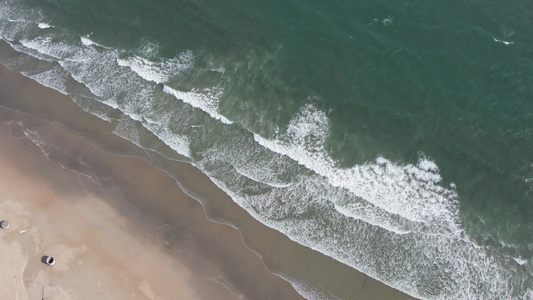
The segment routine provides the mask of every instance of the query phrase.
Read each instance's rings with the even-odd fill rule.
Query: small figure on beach
[[[5,230],[9,228],[10,226],[10,225],[9,221],[5,220],[1,220],[3,221],[0,221],[0,227]]]
[[[42,260],[41,261],[46,264],[50,266],[51,266],[55,265],[56,261],[53,257],[49,256],[43,256]]]

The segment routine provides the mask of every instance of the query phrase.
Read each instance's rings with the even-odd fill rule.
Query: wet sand
[[[0,252],[11,259],[2,261],[2,270],[11,270],[0,275],[0,292],[14,299],[37,298],[43,295],[51,299],[303,299],[288,282],[273,274],[269,270],[295,280],[303,280],[342,299],[412,299],[404,294],[317,252],[292,242],[286,237],[254,220],[202,174],[189,164],[164,159],[156,153],[149,153],[112,134],[115,124],[103,121],[81,110],[72,99],[0,66],[0,208],[0,219],[8,219],[13,223],[10,229],[0,231]],[[42,255],[55,255],[58,264],[50,268],[41,262]],[[307,292],[312,293],[314,288],[308,287]],[[186,188],[188,195],[179,186]]]

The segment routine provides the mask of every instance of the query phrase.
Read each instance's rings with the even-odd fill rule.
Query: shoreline
[[[98,151],[83,140],[94,138],[95,133],[84,132],[85,137],[78,136],[81,125],[75,134],[52,118],[48,119],[25,103],[23,109],[33,111],[29,113],[22,113],[12,110],[2,109],[3,141],[2,153],[7,152],[6,145],[17,146],[16,150],[8,151],[10,160],[17,161],[16,166],[25,174],[31,174],[31,179],[60,194],[65,190],[81,195],[92,195],[98,203],[108,205],[115,213],[113,218],[125,221],[127,225],[110,222],[109,226],[132,226],[122,234],[130,235],[140,244],[153,245],[169,255],[166,266],[173,262],[183,262],[177,269],[192,273],[190,282],[199,286],[192,289],[195,293],[207,293],[204,297],[188,299],[206,299],[208,295],[227,293],[222,299],[237,299],[241,295],[249,299],[262,298],[269,292],[279,299],[302,299],[287,282],[267,271],[258,257],[244,246],[238,232],[228,226],[214,223],[205,218],[201,205],[183,193],[171,177],[152,167],[139,158],[113,155]],[[37,96],[42,99],[60,96],[51,90],[45,91],[32,80],[17,77],[2,69],[2,98],[6,93],[6,79],[14,80],[7,84],[17,90],[17,81],[24,80],[22,92],[26,98]],[[47,159],[42,154],[24,135],[24,130],[41,130],[41,135],[50,137],[49,145],[53,145]],[[256,276],[241,276],[237,278],[226,273],[230,263],[234,266],[250,267]],[[162,203],[168,196],[179,201],[173,201],[174,207],[151,207],[152,212],[137,204],[153,205],[157,198]],[[76,106],[72,102],[73,107],[61,106],[75,119],[81,120],[85,117],[91,124],[95,121],[91,115],[80,116],[73,110]],[[155,220],[154,210],[170,212],[160,220]],[[74,198],[63,203],[67,206],[75,206],[82,200]],[[157,255],[144,251],[141,247],[136,250],[156,261]],[[175,227],[164,224],[171,217],[177,218]],[[242,262],[230,261],[229,256],[233,251]],[[264,282],[265,290],[253,288],[257,282]],[[172,288],[173,280],[167,275],[167,285]],[[20,139],[9,141],[8,134],[15,135]],[[88,206],[87,212],[99,213]],[[215,252],[221,252],[220,257],[212,257]],[[165,264],[160,264],[161,270],[165,271]],[[56,257],[59,266],[62,257]],[[123,263],[117,267],[129,267]],[[13,126],[22,122],[22,127]],[[45,208],[40,213],[48,213]],[[91,233],[100,235],[102,231]],[[153,279],[149,273],[147,280]],[[7,128],[6,123],[12,126]],[[105,231],[110,229],[100,228]]]
[[[165,160],[156,153],[147,154],[134,145],[112,134],[113,125],[83,111],[68,97],[7,69],[1,65],[1,95],[2,106],[10,107],[2,110],[2,124],[16,119],[14,115],[26,120],[26,128],[37,129],[39,137],[47,137],[46,144],[55,147],[48,154],[50,164],[63,164],[65,172],[76,172],[84,183],[83,189],[99,196],[99,200],[114,208],[120,216],[132,223],[152,222],[152,232],[137,238],[145,243],[151,238],[174,254],[176,248],[179,253],[175,259],[184,261],[185,268],[192,272],[199,272],[209,277],[218,274],[228,283],[224,285],[231,295],[241,295],[246,299],[303,299],[288,282],[273,273],[281,273],[289,279],[308,282],[322,291],[331,291],[330,296],[347,299],[413,299],[408,296],[326,256],[297,244],[278,232],[267,227],[255,220],[234,203],[203,174],[187,163]],[[18,138],[24,137],[23,127],[11,131],[11,135],[23,134]],[[157,163],[166,165],[164,172],[157,168]],[[49,184],[65,188],[60,182],[49,182]],[[291,274],[284,273],[289,269],[294,270],[303,269]],[[323,280],[329,274],[335,274],[331,280]],[[37,171],[29,167],[24,172],[28,173]],[[33,154],[45,159],[41,152]],[[32,97],[38,97],[39,101],[32,101]],[[137,211],[137,215],[124,212]],[[187,194],[192,194],[197,200],[191,198]],[[186,195],[179,185],[187,190]],[[278,266],[291,266],[282,269]]]

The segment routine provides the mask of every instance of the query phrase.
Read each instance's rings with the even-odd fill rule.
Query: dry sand
[[[11,222],[10,229],[0,231],[0,277],[0,293],[3,299],[103,299],[200,299],[190,283],[192,276],[188,269],[178,260],[168,255],[155,241],[151,241],[142,228],[136,227],[111,207],[89,193],[69,194],[59,195],[43,183],[22,173],[10,164],[11,158],[2,151],[0,155],[0,215]],[[53,266],[47,266],[41,262],[44,255],[53,256],[58,262]]]

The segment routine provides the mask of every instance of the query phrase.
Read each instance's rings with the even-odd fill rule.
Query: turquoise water
[[[54,1],[6,0],[0,2],[0,34],[20,55],[1,55],[2,62],[45,84],[71,96],[85,110],[118,123],[116,133],[145,148],[152,148],[139,134],[141,126],[151,131],[172,149],[153,149],[170,158],[189,161],[210,177],[255,218],[295,240],[412,295],[427,299],[522,298],[533,297],[533,114],[533,5],[522,1],[449,1],[445,3],[382,1],[196,1],[96,1],[58,0]],[[117,120],[117,109],[130,118]]]

